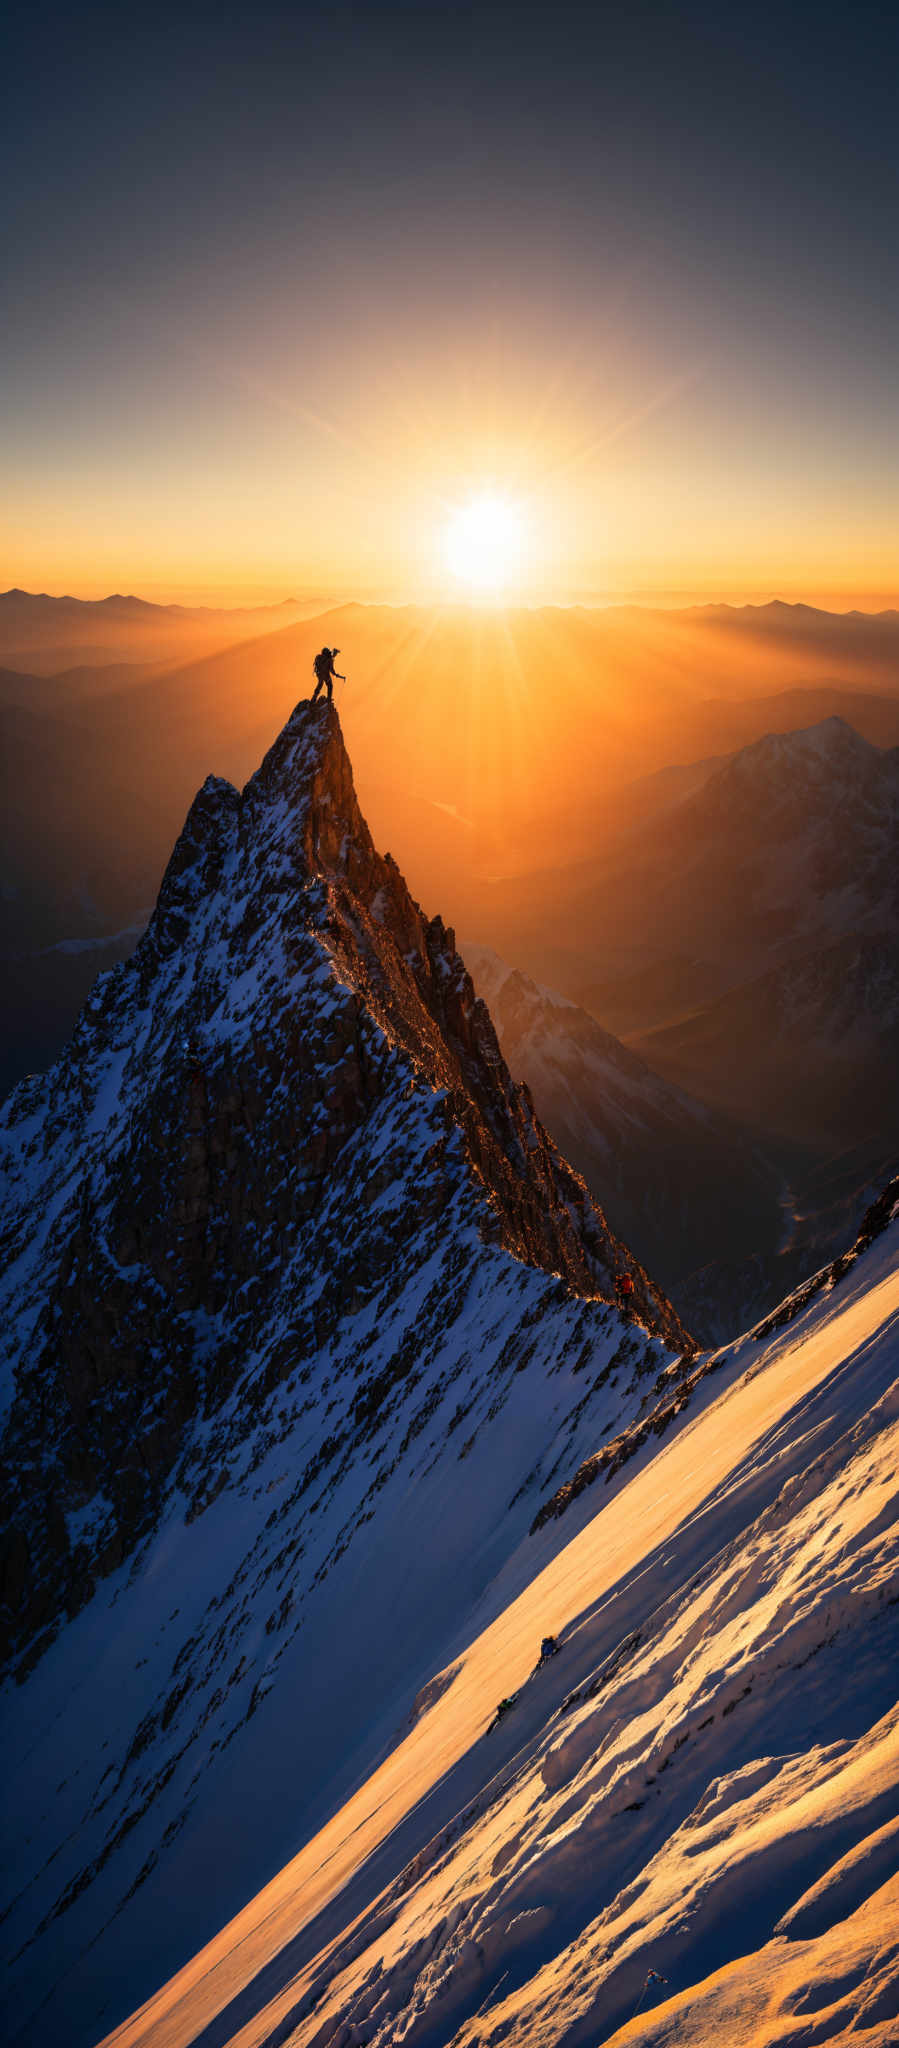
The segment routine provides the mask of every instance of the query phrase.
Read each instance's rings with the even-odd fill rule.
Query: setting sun
[[[483,591],[497,592],[517,583],[522,575],[526,548],[527,528],[524,513],[519,506],[499,496],[486,494],[473,499],[455,511],[445,532],[445,561],[453,575],[470,586]]]

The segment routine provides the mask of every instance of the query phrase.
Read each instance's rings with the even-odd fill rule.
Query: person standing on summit
[[[311,700],[314,705],[322,689],[326,689],[329,703],[333,703],[333,679],[346,680],[345,676],[340,676],[334,667],[334,659],[340,650],[336,647],[332,649],[325,646],[314,659],[313,667],[316,678],[316,686]]]

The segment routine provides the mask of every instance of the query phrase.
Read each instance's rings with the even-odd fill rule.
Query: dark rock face
[[[211,777],[195,800],[166,872],[153,920],[132,959],[98,981],[63,1057],[49,1074],[26,1080],[5,1105],[0,1137],[9,1186],[2,1222],[10,1390],[0,1571],[4,1646],[22,1677],[57,1629],[153,1528],[173,1484],[198,1514],[227,1479],[227,1433],[258,1414],[276,1386],[358,1315],[458,1234],[463,1267],[475,1240],[543,1272],[560,1299],[578,1295],[595,1319],[623,1272],[633,1279],[632,1317],[671,1351],[692,1349],[675,1312],[622,1245],[535,1117],[527,1089],[511,1084],[490,1019],[440,918],[426,921],[390,858],[378,856],[361,816],[335,710],[301,703],[242,795]],[[390,1366],[346,1389],[333,1457],[346,1463],[415,1369],[416,1330],[404,1328]],[[446,1297],[429,1302],[429,1336],[453,1318]],[[185,1431],[199,1418],[211,1426],[185,1456]]]

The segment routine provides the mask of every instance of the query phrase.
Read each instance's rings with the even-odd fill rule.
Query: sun
[[[495,594],[520,583],[525,566],[527,523],[523,508],[510,500],[496,494],[482,494],[454,511],[446,529],[444,547],[446,566],[458,580],[485,593]]]

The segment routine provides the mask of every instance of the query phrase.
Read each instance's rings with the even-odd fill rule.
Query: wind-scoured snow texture
[[[7,1693],[2,1742],[15,1777],[7,1948],[20,2038],[89,2040],[169,1972],[296,1849],[348,1779],[370,1764],[554,1480],[635,1415],[647,1386],[690,1342],[669,1305],[617,1239],[508,1076],[491,1022],[441,921],[425,921],[392,862],[377,855],[358,808],[335,712],[301,704],[243,794],[210,777],[191,808],[148,929],[132,959],[99,982],[62,1060],[13,1094],[3,1118],[8,1520],[2,1550],[4,1620],[18,1685]],[[635,1283],[628,1319],[612,1306],[613,1278],[627,1270]]]
[[[566,1514],[580,1495],[602,1478],[607,1485],[617,1472],[636,1455],[649,1436],[663,1436],[693,1400],[697,1388],[708,1377],[725,1369],[732,1353],[724,1348],[701,1357],[686,1374],[681,1361],[661,1372],[651,1393],[641,1405],[641,1417],[627,1425],[619,1437],[606,1442],[539,1508],[532,1527],[532,1534],[556,1516]],[[756,1344],[796,1319],[818,1295],[832,1293],[891,1222],[899,1205],[899,1178],[894,1178],[865,1214],[855,1243],[827,1266],[821,1268],[782,1301],[770,1317],[757,1323],[749,1333]]]
[[[489,1622],[424,1693],[422,1719],[316,1840],[187,1970],[113,2037],[122,2048],[500,2048],[600,2048],[604,2042],[690,2042],[696,2048],[771,2048],[851,2041],[896,2048],[899,2003],[899,1189],[892,1189],[890,1225],[781,1329],[740,1339],[702,1386],[681,1425],[554,1557],[533,1538],[492,1590]],[[561,1635],[560,1654],[534,1672],[535,1649],[548,1627]],[[490,1731],[491,1704],[518,1686],[512,1710]]]

